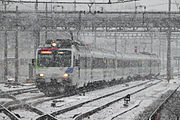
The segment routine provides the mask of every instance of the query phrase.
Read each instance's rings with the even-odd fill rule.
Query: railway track
[[[1,119],[16,120],[19,120],[19,118],[9,110],[6,108],[0,105],[0,114],[4,114],[1,116],[3,118],[0,118]]]
[[[79,115],[74,118],[74,120],[81,120],[85,118],[89,118],[87,117],[90,116],[96,113],[98,113],[99,116],[99,111],[100,111],[108,107],[113,104],[122,100],[123,100],[127,94],[128,94],[132,96],[133,95],[146,89],[157,84],[161,82],[162,81],[160,81],[150,84],[147,86],[138,87],[138,91],[137,89],[130,91],[127,92],[129,93],[126,93],[126,95],[123,95],[117,97],[113,100],[110,101],[105,104],[103,104],[99,106],[99,105],[96,107],[92,109],[85,112],[83,112]],[[123,102],[122,103],[123,105]]]
[[[53,100],[58,99],[65,97],[72,96],[73,95],[77,95],[77,93],[71,93],[73,94],[68,94],[60,95],[55,97],[51,97],[46,99],[39,100],[29,103],[33,105],[31,106],[36,106],[45,102]],[[91,90],[89,91],[88,90],[84,92],[89,92],[93,91],[95,90]],[[97,90],[99,89],[94,89]],[[124,82],[124,84],[125,84],[125,83]],[[102,89],[102,88],[101,87],[101,89]]]
[[[132,95],[132,99],[128,107],[125,107],[123,106],[124,102],[123,100],[113,103],[115,104],[109,105],[107,103],[107,105],[106,109],[102,109],[102,110],[96,112],[96,109],[92,115],[87,113],[88,117],[86,116],[84,120],[87,120],[88,118],[89,117],[94,120],[98,119],[99,120],[124,120],[128,119],[128,120],[136,118],[138,116],[139,116],[143,119],[140,119],[138,118],[134,120],[149,120],[147,119],[150,114],[140,115],[138,114],[144,113],[143,109],[147,107],[150,108],[148,105],[148,104],[153,103],[152,106],[155,106],[154,101],[156,101],[158,97],[162,99],[161,97],[159,97],[162,93],[166,93],[167,94],[166,97],[169,96],[169,92],[171,94],[170,90],[174,90],[178,85],[176,83],[172,83],[173,87],[172,86],[170,87],[168,83],[167,86],[166,86],[164,82],[163,82],[151,88],[147,89],[144,91],[143,92]],[[159,102],[155,105],[159,105],[161,103]],[[147,112],[152,113],[152,111],[149,111]],[[158,87],[163,87],[161,88],[156,88]],[[168,103],[173,103],[169,101]],[[151,91],[151,89],[155,89]],[[163,98],[163,101],[164,100],[164,96]],[[81,118],[77,119],[80,120],[80,119]],[[154,119],[157,120],[157,119],[158,118]],[[148,92],[149,90],[149,94]],[[163,116],[162,114],[161,116]],[[163,92],[160,92],[161,91]],[[162,103],[162,100],[161,101]]]
[[[29,106],[28,110],[30,107],[31,112],[33,108],[35,111],[33,112],[40,113],[40,115],[39,113],[40,117],[36,119],[39,120],[43,119],[41,120],[46,119],[53,119],[53,120],[57,118],[53,118],[54,114],[46,114],[42,112],[36,112],[40,110],[34,107],[32,106],[37,106],[36,105],[46,101],[49,101],[61,98],[65,97],[62,95],[60,96],[59,96],[47,98],[46,99],[44,98],[41,100],[36,100],[33,102],[29,102],[28,104],[32,105],[31,107]],[[14,110],[23,108],[24,106],[23,107],[21,105],[15,106],[14,106],[9,109],[13,109]],[[149,81],[144,83],[143,84],[150,82]],[[137,85],[138,86],[142,84],[143,83]],[[58,113],[56,112],[58,111],[54,112],[54,113]],[[132,88],[131,86],[129,89]],[[134,85],[133,87],[135,87]]]
[[[30,98],[26,98],[19,100],[14,96],[17,96],[24,93],[30,92],[31,90],[34,91],[34,88],[29,88],[25,90],[26,89],[21,90],[9,91],[6,93],[4,91],[4,95],[6,95],[12,98],[13,100],[13,101],[3,104],[3,107],[8,110],[12,110],[10,112],[17,114],[21,116],[20,113],[24,113],[28,111],[32,112],[28,114],[37,114],[33,116],[30,117],[35,118],[38,120],[45,120],[43,119],[52,120],[56,120],[55,116],[57,116],[72,110],[77,109],[85,104],[89,103],[93,101],[95,101],[99,99],[105,98],[105,97],[113,95],[119,92],[121,92],[132,88],[135,87],[148,83],[150,81],[143,83],[142,83],[135,86],[130,87],[123,90],[117,91],[114,93],[113,93],[106,95],[100,97],[95,99],[84,102],[85,103],[78,104],[74,106],[56,111],[49,114],[45,113],[41,110],[40,110],[32,106],[36,106],[36,105],[46,101],[49,101],[65,97],[63,95],[54,97],[46,98],[42,94],[41,96],[37,96]],[[27,119],[28,118],[20,117],[23,120]],[[34,101],[34,102],[31,101],[35,100]]]
[[[16,90],[7,91],[3,92],[5,91],[1,92],[4,94],[1,94],[4,99],[11,98],[12,100],[13,101],[3,103],[1,107],[1,111],[9,118],[13,120],[25,119],[26,120],[26,117],[20,117],[23,116],[28,115],[25,113],[29,113],[27,111],[31,112],[32,113],[33,111],[34,115],[35,116],[29,116],[33,118],[36,116],[38,116],[38,117],[45,114],[45,113],[26,103],[26,102],[30,101],[34,99],[39,99],[44,97],[44,95],[40,95],[31,97],[24,98],[22,99],[18,97],[23,96],[24,96],[25,93],[29,94],[29,92],[32,92],[37,91],[37,88],[33,87],[29,88]],[[49,115],[49,116],[53,118],[53,116]]]
[[[23,120],[38,118],[43,115],[45,114],[47,114],[42,111],[34,107],[30,104],[26,103],[28,101],[26,101],[27,99],[20,100],[16,99],[16,100],[9,102],[3,105],[4,107],[5,105],[4,109],[5,107],[7,111],[8,110],[14,115],[18,116],[18,120],[20,119]],[[31,100],[34,99],[40,98],[44,96],[37,96],[32,98],[31,99]],[[48,118],[52,119],[53,120],[54,117],[48,114],[47,113]],[[11,117],[11,114],[7,114],[8,117]],[[17,119],[13,119],[11,120],[15,120]]]
[[[154,120],[158,118],[158,113],[162,110],[164,105],[165,105],[166,101],[167,103],[168,101],[176,92],[180,87],[179,85],[169,96],[164,99],[164,101],[162,101],[158,107],[151,113],[148,119],[149,120]]]
[[[1,97],[9,95],[13,95],[13,96],[25,93],[36,91],[37,91],[39,90],[35,87],[31,87],[29,88],[20,89],[14,90],[4,91],[0,91],[1,95]]]
[[[105,95],[89,100],[75,105],[68,107],[62,109],[51,113],[52,116],[56,116],[56,118],[60,119],[64,119],[58,116],[62,116],[66,114],[68,114],[66,113],[73,111],[73,110],[77,111],[75,112],[76,114],[72,115],[67,119],[69,120],[74,118],[77,119],[80,117],[76,118],[74,117],[80,115],[79,111],[85,111],[83,110],[78,110],[84,107],[82,106],[87,106],[85,105],[90,104],[94,102],[100,101],[102,100],[100,99],[105,99],[114,98],[112,97],[117,95],[117,94],[122,92],[128,90],[132,89],[136,87],[140,87],[140,86],[148,83],[149,82],[151,82],[149,81],[144,83],[143,83],[130,87],[125,89],[110,93],[110,94]],[[40,117],[43,118],[43,116]],[[100,108],[96,108],[99,109],[100,109]],[[158,82],[160,82],[159,80]],[[122,97],[121,99],[123,99]],[[100,103],[102,102],[98,102]],[[102,108],[104,107],[100,107]]]
[[[8,98],[13,100],[9,102],[4,102],[2,105],[5,107],[10,107],[8,106],[20,104],[30,100],[36,99],[44,97],[44,95],[37,95],[30,97],[29,98],[30,94],[29,93],[36,91],[38,91],[37,88],[33,87],[29,88],[16,90],[12,91],[14,90],[8,91],[3,91],[2,95],[1,93],[1,98]],[[27,93],[26,98],[24,94],[26,93],[26,95]]]
[[[16,90],[2,91],[1,92],[0,96],[1,100],[0,98],[1,102],[2,100],[1,105],[3,105],[5,107],[7,107],[11,105],[18,104],[20,104],[21,103],[19,99],[19,96],[18,95],[31,92],[37,91],[37,88],[35,87],[32,87],[28,88],[20,89]],[[7,100],[7,99],[11,99],[12,100]],[[24,102],[26,100],[25,98]],[[29,99],[28,97],[27,99]]]
[[[110,116],[104,119],[105,120],[113,120],[126,113],[136,108],[140,105],[142,101],[136,101],[138,102],[133,105],[128,107],[128,109],[126,108],[123,109],[122,107],[122,110],[121,110],[117,113]]]

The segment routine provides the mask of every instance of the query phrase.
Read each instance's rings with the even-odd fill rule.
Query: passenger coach
[[[57,94],[74,90],[80,88],[89,86],[93,86],[95,84],[106,82],[110,82],[114,80],[118,80],[121,78],[124,78],[120,80],[132,79],[139,76],[144,77],[151,75],[155,75],[159,74],[160,68],[160,62],[159,58],[155,55],[138,53],[129,55],[120,54],[120,53],[100,51],[96,50],[89,49],[87,45],[80,43],[75,42],[69,39],[60,39],[55,41],[51,41],[50,44],[47,44],[38,48],[37,51],[35,63],[36,71],[36,84],[39,89],[47,95],[52,94]]]

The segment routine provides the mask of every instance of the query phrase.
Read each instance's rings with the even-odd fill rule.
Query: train
[[[38,89],[47,95],[60,94],[66,92],[71,92],[76,89],[85,88],[90,86],[94,86],[118,80],[121,81],[129,79],[137,78],[138,76],[145,77],[152,75],[158,75],[160,72],[160,60],[157,55],[141,53],[127,54],[122,54],[113,51],[109,52],[101,50],[90,49],[89,45],[70,39],[58,39],[49,41],[46,45],[39,47],[36,51],[36,58],[34,63],[36,68],[36,77],[35,81]]]

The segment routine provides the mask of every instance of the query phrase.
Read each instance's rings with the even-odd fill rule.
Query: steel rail
[[[33,112],[39,115],[45,116],[43,115],[45,115],[45,113],[29,104],[25,103],[26,100],[27,102],[27,97],[26,99],[18,100],[14,95],[10,95],[15,92],[21,92],[18,94],[21,94],[25,92],[26,93],[27,91],[25,90],[32,91],[30,90],[35,89],[35,87],[31,88],[18,90],[14,90],[5,92],[5,94],[13,98],[13,101],[11,101],[7,103],[6,103],[2,106],[0,106],[0,111],[6,112],[4,113],[6,114],[13,120],[20,120],[15,118],[16,116],[10,112],[10,110],[12,111],[18,109],[24,108],[25,109]],[[32,97],[32,99],[37,99],[38,97],[42,98],[43,97],[42,95],[40,96]],[[48,115],[51,120],[56,120],[52,118],[54,117],[48,114],[47,115],[46,113],[47,117]],[[30,97],[29,99],[31,99]]]
[[[16,93],[22,92],[27,90],[38,89],[35,87],[29,87],[31,88],[26,88],[14,90],[4,91],[6,93],[12,94],[18,92]]]
[[[139,104],[138,104],[133,107],[129,109],[124,111],[124,112],[118,114],[112,117],[111,120],[112,120],[118,117],[119,116],[124,114],[130,111],[139,106],[142,101],[140,101]]]
[[[40,117],[35,120],[59,120],[57,119],[51,115],[47,114],[46,114],[44,115],[43,115]]]
[[[106,108],[111,105],[123,99],[124,99],[125,96],[124,96],[122,97],[121,97],[106,104],[91,110],[77,116],[77,118],[76,116],[74,120],[81,120],[86,117],[88,117],[88,116],[98,112],[98,111],[102,111],[101,110]],[[157,84],[163,81],[159,81],[155,83],[150,85],[151,86],[147,86],[134,92],[130,93],[130,95],[136,94],[137,93],[152,86]]]
[[[51,115],[56,116],[67,112],[78,108],[84,105],[85,104],[89,104],[87,103],[93,102],[100,99],[105,98],[110,96],[124,91],[135,87],[140,86],[149,82],[151,82],[149,81],[144,83],[143,83],[136,85],[135,85],[131,87],[127,88],[114,92],[110,93],[106,95],[101,96],[87,101],[77,104],[73,106],[62,109],[58,111],[56,111],[52,113],[51,114]]]
[[[6,108],[0,105],[0,112],[2,112],[7,115],[10,119],[15,120],[20,120],[18,117],[9,110]]]
[[[180,87],[180,86],[178,86],[165,100],[155,109],[149,117],[148,120],[154,120],[155,115],[161,110],[163,106],[172,96]]]

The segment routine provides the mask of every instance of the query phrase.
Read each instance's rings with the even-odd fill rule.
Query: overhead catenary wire
[[[38,3],[42,3],[53,4],[51,3],[56,4],[110,4],[123,3],[127,2],[140,1],[138,0],[123,0],[115,2],[113,2],[110,0],[107,2],[75,2],[77,1],[72,2],[68,2],[54,1],[38,1]],[[36,3],[36,1],[32,1],[28,0],[28,1],[23,0],[17,1],[13,0],[9,0],[5,2],[12,3]],[[0,1],[4,2],[4,0],[0,0]]]

